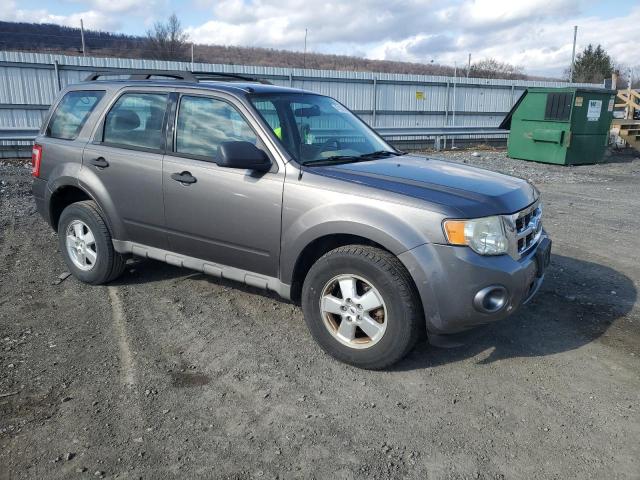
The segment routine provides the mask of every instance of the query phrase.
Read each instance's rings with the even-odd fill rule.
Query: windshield
[[[376,135],[357,117],[334,99],[320,95],[296,93],[278,93],[274,94],[258,94],[251,96],[252,104],[271,128],[276,136],[287,150],[300,164],[326,164],[353,161],[361,161],[399,154],[396,150]]]

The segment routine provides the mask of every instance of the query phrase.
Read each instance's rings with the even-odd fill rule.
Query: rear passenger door
[[[98,184],[103,188],[126,232],[126,238],[117,238],[159,248],[167,249],[167,240],[165,230],[162,184],[162,162],[166,136],[164,132],[169,95],[166,91],[124,91],[109,108],[98,128],[93,141],[86,146],[83,155],[83,168],[90,169]]]
[[[229,100],[211,96],[184,94],[177,101],[177,119],[172,121],[173,131],[172,148],[168,148],[164,161],[164,196],[167,230],[171,250],[182,254],[277,278],[280,246],[281,212],[284,169],[279,170],[276,160],[271,172],[259,173],[248,170],[223,167],[216,164],[219,143],[230,141],[248,141],[269,153],[256,132],[256,127],[240,109]],[[193,183],[179,182],[181,173],[193,178]]]

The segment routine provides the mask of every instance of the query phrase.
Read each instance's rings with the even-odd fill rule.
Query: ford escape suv
[[[437,336],[461,331],[507,317],[536,293],[548,264],[551,244],[541,225],[542,206],[538,190],[524,180],[468,166],[406,154],[393,148],[344,106],[332,98],[302,90],[281,87],[231,75],[117,70],[93,73],[85,82],[66,87],[54,102],[33,147],[33,191],[39,212],[58,233],[60,250],[73,276],[90,284],[106,284],[121,275],[129,255],[150,258],[273,291],[301,305],[311,335],[324,350],[340,360],[362,368],[381,369],[404,357],[423,334]]]

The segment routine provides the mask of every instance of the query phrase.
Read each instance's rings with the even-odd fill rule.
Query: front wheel
[[[365,369],[383,369],[400,360],[413,348],[423,329],[423,319],[421,305],[409,274],[397,257],[381,249],[359,245],[350,245],[332,250],[320,258],[310,269],[305,279],[302,294],[302,304],[305,320],[313,337],[326,352],[343,362]]]

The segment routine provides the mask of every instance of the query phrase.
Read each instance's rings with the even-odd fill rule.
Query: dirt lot
[[[640,160],[629,154],[611,156],[608,164],[567,168],[508,160],[502,152],[465,152],[440,155],[528,178],[540,188],[545,198],[545,225],[554,240],[555,250],[547,280],[534,302],[511,318],[473,332],[464,347],[444,349],[422,345],[391,372],[369,372],[347,367],[322,354],[307,334],[299,308],[263,292],[151,261],[135,261],[117,283],[107,287],[90,287],[70,278],[59,280],[65,268],[57,249],[56,236],[35,212],[26,161],[1,161],[0,172],[0,478],[408,478],[431,479],[640,478],[640,319],[637,296],[640,284]]]

